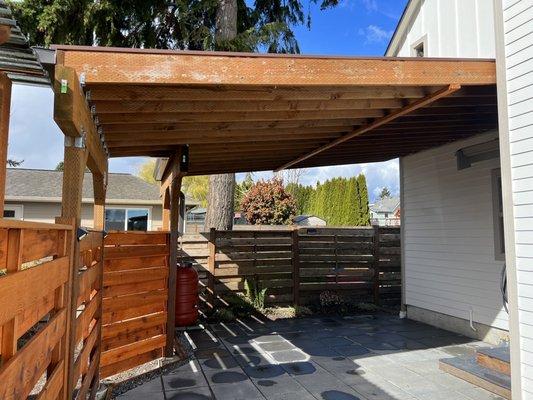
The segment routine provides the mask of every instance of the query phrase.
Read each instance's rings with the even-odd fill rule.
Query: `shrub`
[[[261,289],[258,281],[259,280],[255,279],[251,281],[247,280],[244,282],[247,300],[252,304],[254,308],[258,310],[262,310],[265,308],[266,288]]]
[[[277,225],[291,224],[297,209],[294,197],[284,189],[281,179],[274,178],[266,181],[260,181],[254,184],[245,196],[241,202],[241,209],[247,221],[251,224],[256,225],[260,224]]]

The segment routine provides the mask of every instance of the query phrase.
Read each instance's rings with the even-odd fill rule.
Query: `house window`
[[[419,40],[412,45],[411,48],[411,56],[416,57],[425,57],[427,52],[426,44],[427,42],[427,36],[425,36]]]
[[[424,57],[424,44],[423,42],[418,45],[419,46],[414,47],[414,55],[417,57]]]
[[[150,214],[149,209],[133,208],[107,208],[105,212],[105,229],[108,231],[114,230],[123,231],[145,231],[149,230],[149,226]]]
[[[501,169],[496,169],[492,171],[492,189],[493,211],[495,253],[495,259],[501,261],[505,261],[505,245],[504,228],[503,207],[502,192]]]
[[[15,219],[22,220],[23,218],[23,206],[21,205],[15,205],[5,204],[4,209],[3,218],[10,219]]]

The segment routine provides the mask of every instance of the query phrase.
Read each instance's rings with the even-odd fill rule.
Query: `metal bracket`
[[[72,136],[65,136],[64,145],[65,147],[84,148],[86,147],[86,134],[82,127],[82,134],[83,135],[74,137]]]

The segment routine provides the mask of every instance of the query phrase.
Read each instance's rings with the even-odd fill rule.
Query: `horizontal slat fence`
[[[66,392],[68,386],[67,381],[67,325],[69,309],[68,294],[72,230],[71,225],[45,224],[0,219],[0,269],[3,274],[0,278],[0,323],[1,329],[0,399],[13,400],[25,399],[32,391],[39,392],[39,399],[71,398]]]
[[[180,261],[192,261],[199,273],[203,299],[208,306],[213,303],[213,297],[230,292],[244,292],[244,279],[257,280],[262,288],[267,288],[267,304],[308,304],[318,301],[320,293],[326,290],[332,290],[361,301],[392,305],[399,304],[401,290],[400,227],[374,227],[340,228],[317,227],[313,228],[295,228],[260,230],[215,231],[194,235],[186,235],[180,239]]]
[[[103,378],[163,356],[164,347],[166,342],[167,299],[168,292],[167,283],[169,267],[169,234],[165,232],[111,232],[105,239],[103,291],[103,315],[101,373]]]
[[[73,301],[77,301],[73,307],[76,311],[72,317],[70,337],[73,351],[73,356],[70,380],[72,386],[70,390],[75,392],[75,399],[86,399],[87,395],[94,399],[95,392],[99,385],[99,376],[98,372],[101,349],[100,343],[102,327],[102,289],[103,267],[103,231],[87,231],[87,235],[80,235],[78,245],[78,257],[76,261],[76,272],[73,283]]]

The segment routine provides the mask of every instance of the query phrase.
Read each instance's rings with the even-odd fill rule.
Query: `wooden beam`
[[[54,104],[54,119],[60,128],[66,136],[75,137],[83,137],[88,151],[88,166],[93,172],[104,175],[107,171],[107,155],[101,142],[99,134],[91,113],[86,101],[75,70],[61,65],[56,65],[55,72],[54,93],[55,91]]]
[[[276,169],[276,172],[293,166],[303,161],[356,137],[386,124],[402,116],[410,113],[415,110],[422,108],[435,101],[459,90],[461,86],[457,84],[453,84],[421,99],[413,102],[407,106],[373,122],[365,126],[358,128],[352,132],[337,139],[329,143],[299,157],[287,163]]]
[[[125,85],[109,87],[102,85],[91,85],[90,96],[91,101],[115,101],[120,100],[143,101],[238,101],[293,101],[302,100],[313,101],[335,100],[400,99],[419,98],[426,95],[425,88],[408,86],[394,87],[372,87],[332,86],[311,88],[305,87],[279,87],[267,86],[263,87],[238,85],[238,87],[214,85],[210,87],[184,87],[152,85]],[[432,88],[437,91],[440,88]]]
[[[6,180],[6,165],[7,165],[9,134],[10,113],[11,105],[11,92],[12,84],[6,73],[0,73],[0,217],[3,217]]]
[[[374,58],[324,57],[285,55],[252,54],[248,53],[234,54],[211,52],[187,52],[95,47],[81,47],[55,46],[64,52],[64,65],[75,68],[78,73],[85,73],[87,83],[122,84],[136,84],[149,83],[159,85],[242,85],[259,86],[263,85],[284,86],[317,86],[330,85],[339,86],[406,85],[415,86],[446,85],[452,82],[465,85],[496,84],[496,69],[494,60],[462,60],[415,58]]]
[[[235,130],[240,131],[244,130],[248,131],[270,129],[285,129],[329,127],[345,126],[349,128],[355,125],[367,123],[365,119],[349,118],[350,119],[318,120],[252,121],[211,122],[195,123],[163,123],[131,124],[127,123],[107,124],[105,129],[106,139],[108,134],[120,133],[125,134],[151,132],[185,133],[196,134],[215,132],[223,134],[223,132]]]
[[[375,99],[341,100],[334,99],[325,101],[305,100],[283,101],[256,101],[250,100],[245,102],[241,101],[148,101],[144,100],[140,101],[103,101],[91,102],[99,115],[119,113],[167,113],[171,112],[182,113],[213,112],[263,112],[304,111],[345,110],[378,109],[394,109],[403,107],[402,100],[392,99]]]
[[[164,123],[194,122],[198,123],[211,122],[218,122],[220,123],[238,121],[259,121],[307,120],[340,119],[354,119],[382,117],[384,114],[383,110],[371,109],[365,110],[327,110],[319,112],[313,111],[291,111],[279,112],[275,111],[269,112],[214,112],[182,113],[132,114],[128,113],[104,114],[99,115],[99,121],[104,128],[109,124],[145,124],[143,123],[151,124],[155,122]]]

